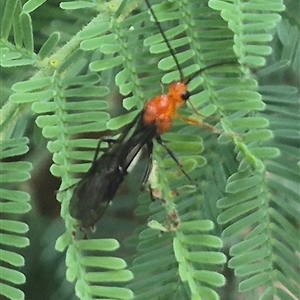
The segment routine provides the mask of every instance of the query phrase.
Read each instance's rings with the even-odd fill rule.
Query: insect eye
[[[190,95],[191,95],[189,91],[185,91],[181,94],[181,98],[186,101],[187,100],[189,99]]]

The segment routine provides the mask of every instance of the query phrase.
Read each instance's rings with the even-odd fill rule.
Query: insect
[[[167,152],[180,168],[182,172],[188,179],[193,181],[183,169],[180,163],[161,138],[161,134],[170,130],[174,118],[179,118],[191,124],[207,128],[213,132],[220,133],[215,127],[197,120],[177,115],[177,110],[188,101],[191,95],[188,89],[188,85],[191,80],[201,72],[209,68],[217,66],[224,65],[224,63],[209,66],[196,73],[190,79],[185,80],[175,53],[166,37],[152,8],[148,0],[145,1],[175,62],[180,74],[180,81],[170,84],[168,90],[167,94],[159,95],[147,101],[142,109],[132,121],[123,130],[119,137],[115,141],[110,141],[112,145],[106,150],[100,158],[97,158],[99,150],[99,144],[95,155],[94,160],[90,168],[76,186],[71,199],[69,207],[70,215],[78,221],[80,227],[84,228],[91,227],[95,224],[102,215],[115,194],[127,173],[127,171],[133,160],[142,148],[146,145],[148,150],[148,164],[142,182],[143,187],[147,181],[152,167],[152,152],[154,139],[165,148]]]
[[[163,141],[158,133],[155,123],[145,124],[144,119],[144,113],[144,108],[124,129],[119,138],[114,141],[108,141],[113,143],[101,157],[97,159],[99,147],[99,143],[96,151],[92,165],[75,187],[69,206],[70,215],[74,218],[78,220],[80,227],[84,228],[91,227],[95,224],[102,215],[110,202],[127,174],[127,170],[130,164],[145,144],[148,149],[148,164],[142,180],[142,187],[144,187],[148,179],[152,166],[152,160],[153,138],[161,145],[162,145],[179,166],[181,170],[188,179],[192,181],[188,174],[183,170],[179,162],[172,152]]]

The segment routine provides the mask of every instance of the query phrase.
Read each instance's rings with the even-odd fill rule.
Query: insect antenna
[[[183,82],[184,82],[184,76],[177,58],[176,56],[176,52],[174,50],[171,46],[160,24],[155,14],[153,9],[150,4],[148,0],[145,0],[146,4],[148,7],[155,22],[163,38],[163,39],[167,46],[175,62],[175,63],[180,75],[180,81]]]
[[[222,66],[231,65],[238,65],[236,61],[221,62],[210,65],[207,66],[197,71],[186,80],[185,79],[180,65],[175,52],[165,34],[157,18],[151,5],[150,4],[149,0],[145,0],[146,4],[149,9],[154,20],[163,38],[163,39],[167,46],[175,62],[175,63],[180,75],[180,82],[184,82],[185,84],[189,84],[192,80],[203,72],[208,70],[208,69],[217,67]]]
[[[226,62],[220,62],[213,64],[207,66],[197,71],[193,74],[186,80],[185,81],[184,80],[185,84],[189,84],[192,80],[203,72],[208,70],[212,68],[222,67],[227,66],[234,66],[234,65],[238,66],[238,65],[237,61],[230,61]]]

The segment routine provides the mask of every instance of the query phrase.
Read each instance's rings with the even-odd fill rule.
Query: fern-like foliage
[[[0,155],[1,161],[0,165],[1,179],[0,200],[1,210],[0,231],[0,243],[1,247],[0,252],[1,268],[0,277],[1,281],[0,286],[0,294],[9,299],[25,299],[24,293],[18,286],[25,282],[25,276],[18,268],[24,266],[24,257],[15,250],[28,246],[29,240],[25,235],[28,230],[28,225],[20,220],[20,216],[28,212],[31,208],[29,202],[29,195],[22,191],[15,189],[16,184],[26,181],[30,176],[31,164],[27,162],[20,162],[8,161],[19,155],[25,154],[28,150],[28,139],[24,138],[14,138],[16,139],[5,140],[1,141],[1,150]]]
[[[297,274],[297,237],[299,194],[297,187],[299,180],[299,130],[296,110],[299,104],[296,88],[283,85],[286,70],[290,63],[294,71],[299,69],[299,28],[281,20],[279,13],[284,10],[282,0],[260,1],[251,0],[238,2],[218,0],[151,1],[153,9],[178,59],[186,79],[205,66],[226,62],[224,66],[208,69],[190,82],[191,100],[201,116],[188,107],[181,110],[181,115],[212,123],[219,135],[197,126],[175,120],[172,131],[162,136],[198,185],[190,182],[178,172],[175,164],[158,144],[154,148],[155,167],[150,182],[153,194],[159,199],[151,204],[146,194],[142,194],[136,214],[150,218],[148,224],[143,224],[129,242],[136,250],[135,257],[124,260],[113,253],[120,245],[115,239],[79,240],[76,223],[69,214],[68,207],[77,174],[85,172],[90,166],[98,140],[88,138],[86,134],[119,129],[133,118],[147,100],[161,92],[160,82],[166,85],[180,77],[173,58],[143,1],[73,1],[60,3],[59,15],[54,23],[35,19],[35,15],[44,10],[51,16],[53,11],[50,2],[29,0],[23,4],[18,0],[9,0],[3,6],[3,19],[1,23],[1,65],[7,74],[14,68],[23,70],[14,81],[5,79],[7,101],[3,100],[2,114],[3,118],[2,136],[8,136],[23,124],[22,117],[30,110],[44,137],[49,140],[47,148],[53,155],[52,174],[62,179],[61,191],[57,195],[67,231],[57,239],[56,250],[66,251],[67,280],[75,282],[75,293],[81,299],[219,299],[227,278],[223,272],[223,267],[227,260],[224,249],[228,249],[230,256],[228,266],[233,269],[239,284],[239,289],[252,299],[294,299],[299,293]],[[123,106],[128,112],[115,118],[110,117],[111,107],[115,105],[115,86],[124,98]],[[38,21],[43,29],[44,39],[36,34]],[[271,51],[281,44],[281,55]],[[225,299],[237,298],[233,290],[233,295],[221,297]]]

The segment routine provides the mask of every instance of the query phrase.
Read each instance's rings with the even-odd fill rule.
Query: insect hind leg
[[[162,137],[158,136],[155,138],[158,143],[163,147],[178,166],[180,170],[189,180],[192,184],[197,185],[197,183],[187,174],[183,168],[182,164],[180,162],[175,155],[171,150],[161,138]]]
[[[100,146],[102,142],[107,142],[109,145],[109,147],[116,142],[116,139],[112,137],[108,136],[103,136],[105,137],[100,138],[97,144],[97,145],[92,162],[92,164],[97,160],[99,152],[101,151],[105,151],[108,149],[106,148],[101,148]],[[68,190],[73,188],[74,187],[79,183],[77,182],[61,190],[56,191],[56,195],[58,193],[64,192]]]
[[[148,157],[148,161],[146,169],[144,174],[143,177],[141,185],[141,190],[143,191],[148,180],[153,166],[153,144],[152,140],[147,142]]]
[[[109,147],[116,142],[116,139],[112,137],[108,136],[103,136],[105,137],[101,137],[98,142],[97,145],[94,156],[92,161],[93,163],[96,159],[97,160],[99,152],[101,151],[105,151],[108,149],[106,148],[101,148],[100,146],[102,142],[107,142],[109,145]]]

